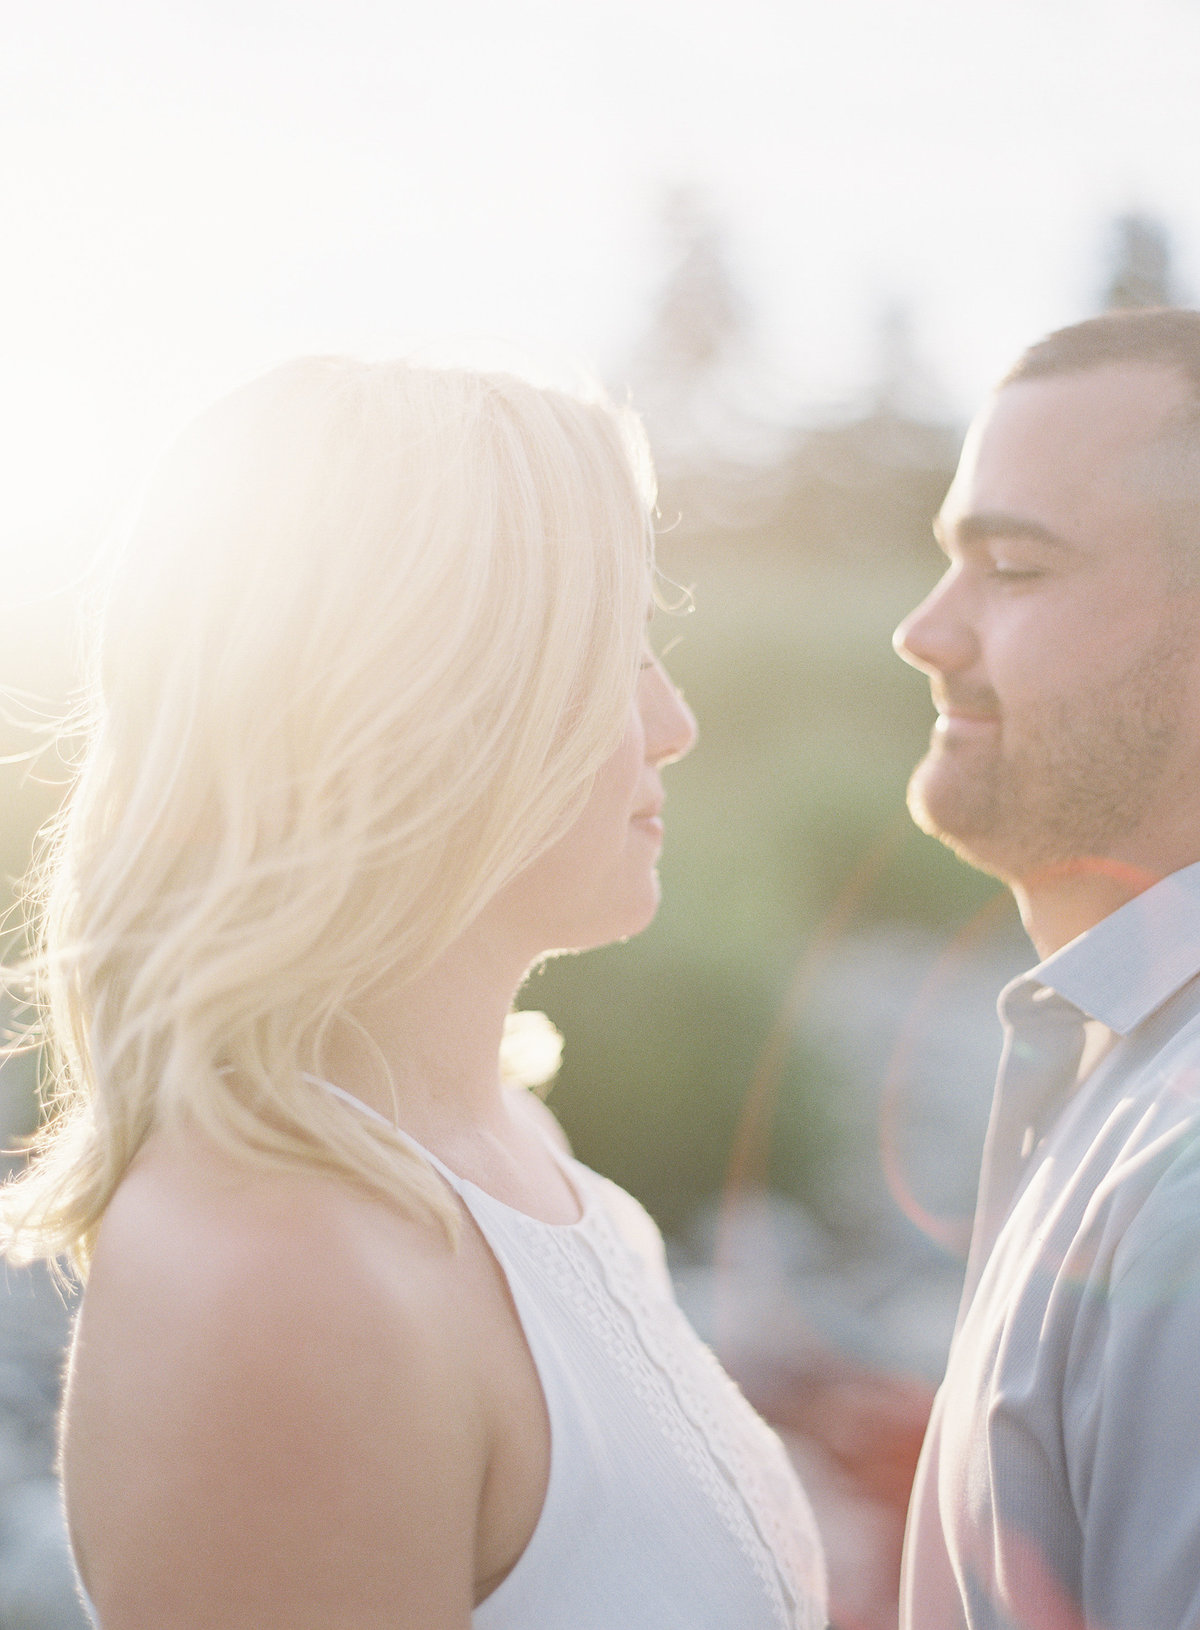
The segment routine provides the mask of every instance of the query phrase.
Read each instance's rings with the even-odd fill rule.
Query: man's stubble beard
[[[916,823],[977,868],[1009,882],[1034,871],[1105,854],[1112,844],[1136,830],[1155,800],[1185,718],[1182,670],[1196,631],[1170,627],[1151,652],[1144,653],[1100,691],[1043,702],[1017,745],[1005,748],[1003,719],[998,734],[989,742],[938,737],[915,770],[908,785],[908,807]]]

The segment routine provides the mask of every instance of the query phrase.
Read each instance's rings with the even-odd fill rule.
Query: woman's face
[[[529,936],[535,956],[554,949],[586,949],[640,932],[653,919],[659,900],[657,862],[663,839],[663,792],[660,769],[685,754],[696,740],[696,721],[659,660],[646,651],[622,743],[598,772],[588,801],[570,830],[503,889],[497,901],[508,924]]]

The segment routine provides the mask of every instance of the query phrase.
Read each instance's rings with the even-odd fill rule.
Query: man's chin
[[[935,748],[914,770],[907,789],[907,804],[910,815],[919,828],[948,847],[971,866],[998,876],[1004,876],[1003,862],[996,843],[996,807],[988,789],[975,780],[968,783],[947,764],[942,752]]]

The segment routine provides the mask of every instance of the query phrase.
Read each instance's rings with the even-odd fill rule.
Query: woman
[[[100,639],[94,722],[82,773],[46,864],[44,964],[61,1099],[30,1174],[6,1196],[11,1250],[69,1253],[87,1277],[64,1409],[63,1477],[79,1571],[104,1630],[651,1630],[751,1630],[823,1624],[822,1563],[810,1513],[778,1446],[690,1332],[670,1297],[657,1232],[631,1198],[572,1161],[548,1112],[527,1092],[506,1088],[498,1060],[514,993],[536,958],[637,933],[655,913],[664,764],[688,751],[695,723],[645,643],[653,574],[647,460],[629,424],[610,410],[501,376],[311,359],[276,370],[210,411],[173,451],[149,491],[113,585]]]

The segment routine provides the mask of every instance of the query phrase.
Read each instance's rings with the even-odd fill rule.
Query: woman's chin
[[[613,904],[587,926],[580,923],[570,932],[564,934],[555,947],[544,952],[538,960],[565,954],[576,954],[627,940],[641,933],[653,922],[658,910],[660,899],[659,880],[655,871],[649,878],[636,899],[630,898],[623,902],[620,909],[613,909]]]

